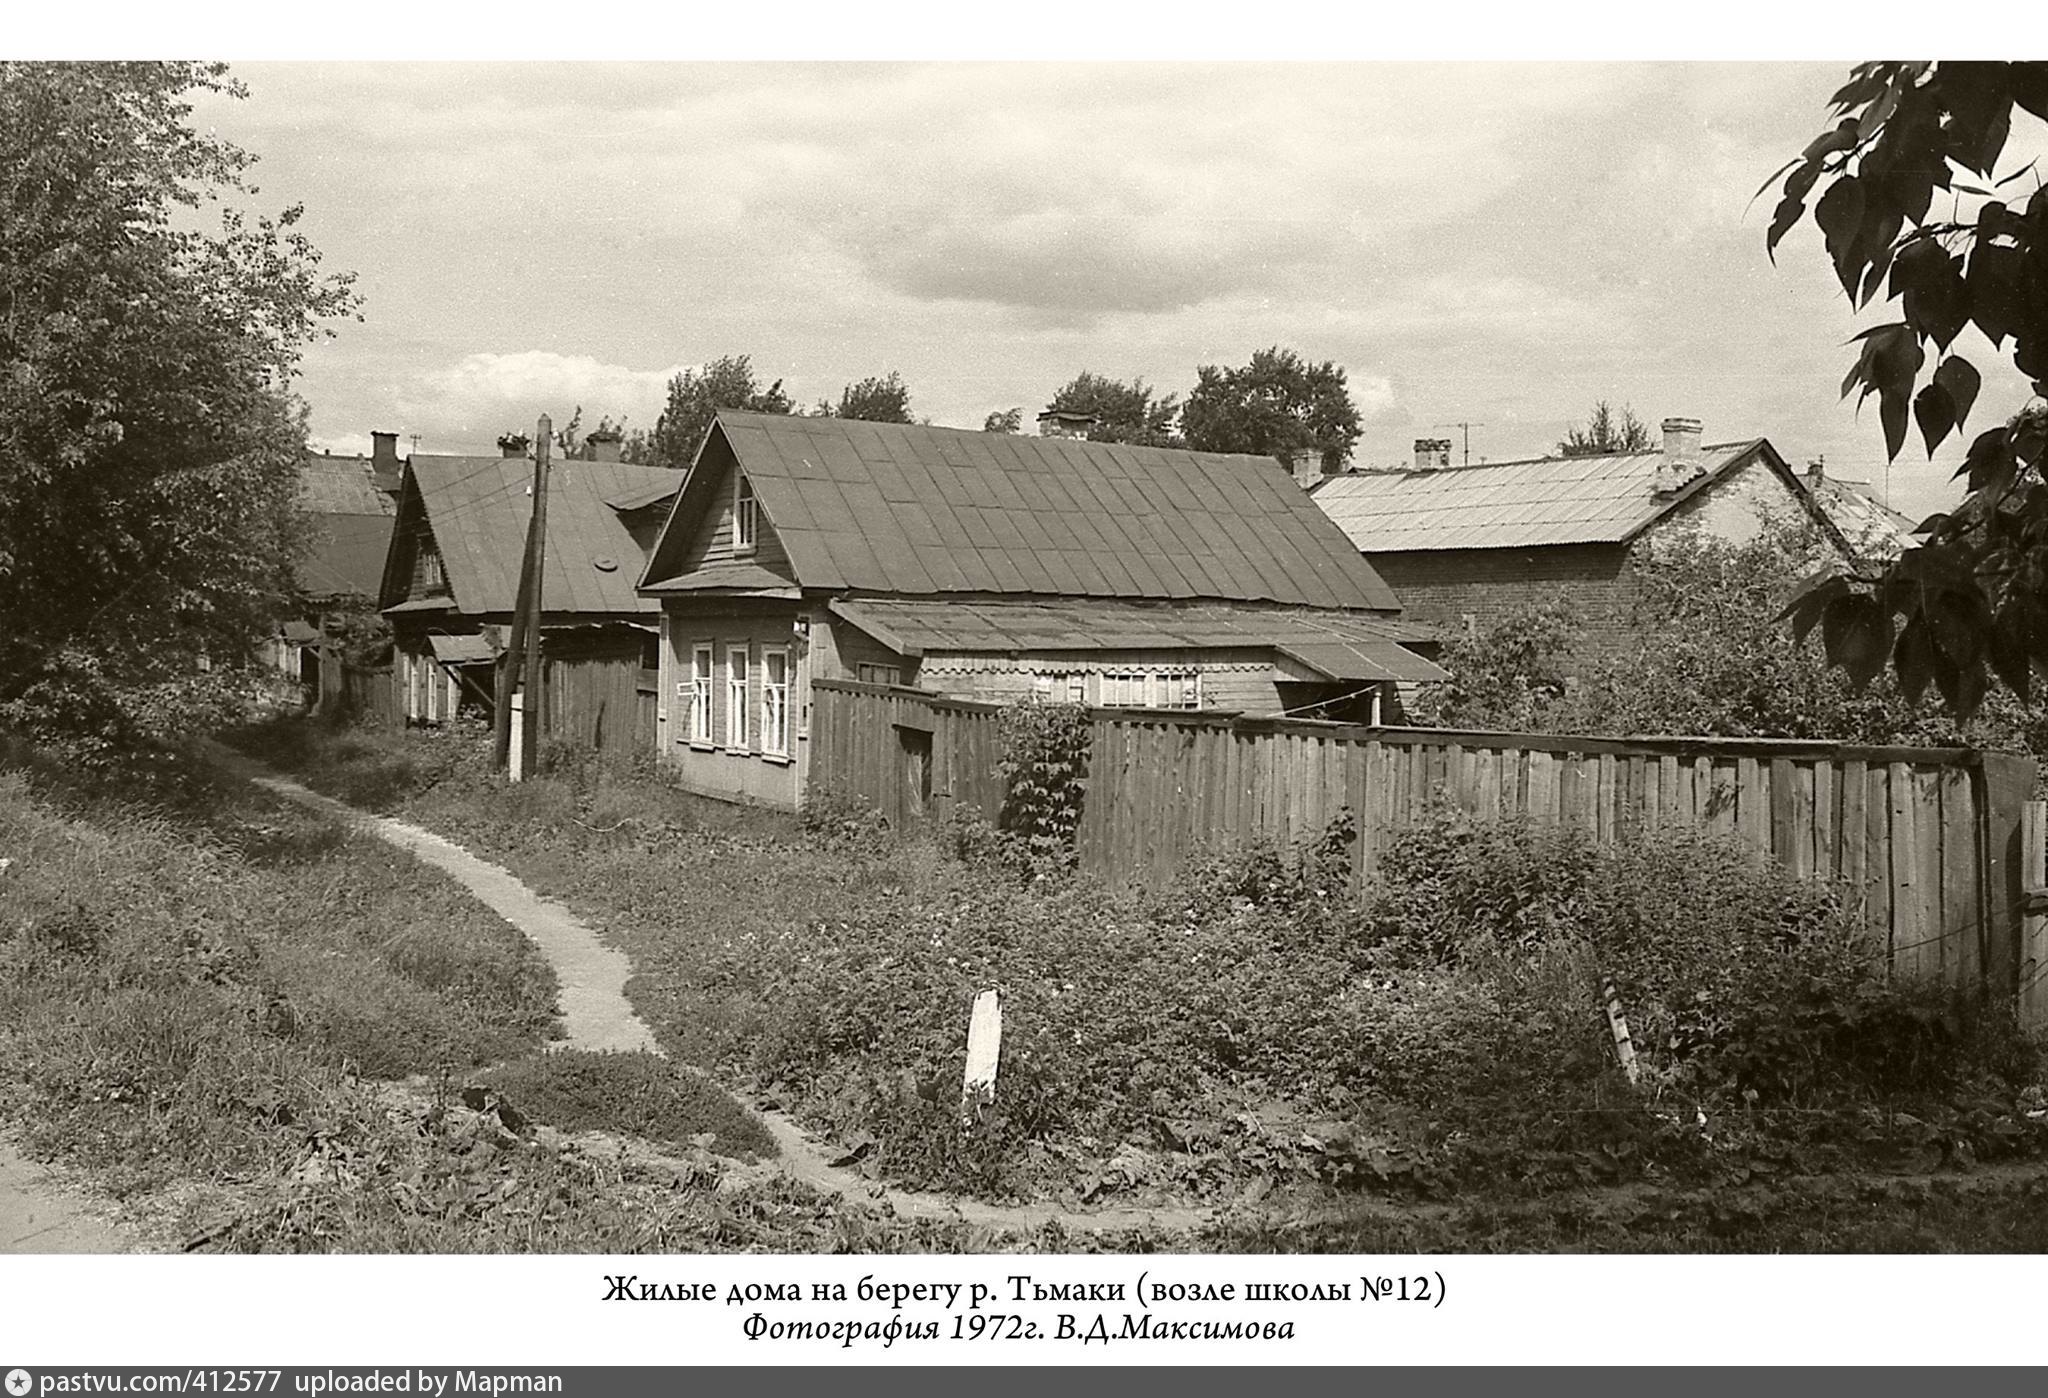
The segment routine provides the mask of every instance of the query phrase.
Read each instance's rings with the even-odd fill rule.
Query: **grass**
[[[774,1142],[758,1119],[717,1088],[655,1055],[644,1052],[596,1052],[561,1050],[487,1071],[480,1078],[528,1118],[570,1132],[597,1130],[629,1135],[659,1144],[692,1145],[726,1155],[770,1158],[778,1153]]]
[[[1600,877],[1626,885],[1588,903],[1583,861],[1477,844],[1467,862],[1515,887],[1439,882],[1449,856],[1418,849],[1419,881],[1387,929],[1319,893],[1316,880],[1278,858],[1206,869],[1162,899],[1116,898],[1080,879],[1022,885],[1012,873],[884,838],[858,819],[796,821],[689,797],[648,772],[572,757],[518,787],[444,761],[447,739],[351,734],[378,772],[413,771],[393,804],[598,920],[635,961],[629,993],[671,1054],[777,1100],[842,1143],[871,1147],[882,1176],[912,1185],[1076,1203],[1235,1200],[1251,1182],[1297,1202],[1281,1221],[1241,1220],[1187,1247],[1746,1250],[2029,1245],[2023,1196],[1988,1192],[1981,1226],[1942,1193],[1842,1194],[1881,1173],[2028,1155],[2042,1130],[2016,1109],[2015,1088],[2031,1069],[2023,1045],[1959,1055],[1943,1015],[1864,984],[1847,1010],[1813,989],[1847,984],[1823,937],[1800,962],[1717,950],[1760,916],[1826,927],[1825,899],[1781,896],[1741,875],[1746,901],[1720,899],[1719,850],[1632,853]],[[997,1114],[965,1135],[951,1118],[970,999],[989,984],[1005,990],[1004,1076]],[[1634,998],[1655,1091],[1686,1110],[1648,1113],[1618,1085],[1582,983],[1613,966]],[[352,756],[299,734],[274,747],[258,734],[244,744],[321,782],[343,780]],[[1494,950],[1458,946],[1459,929],[1516,907],[1549,917],[1501,927]],[[1905,1089],[1843,1075],[1875,1035]],[[1376,968],[1356,954],[1361,937],[1411,944],[1417,958]],[[1628,1200],[1655,1195],[1662,1213],[1583,1203],[1587,1187]],[[1666,953],[1640,938],[1669,924],[1687,929]],[[1348,1207],[1359,1190],[1406,1201],[1397,1209]],[[1691,1128],[1694,1103],[1714,1114],[1709,1134]]]

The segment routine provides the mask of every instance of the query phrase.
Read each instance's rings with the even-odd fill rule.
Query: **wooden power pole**
[[[535,500],[531,529],[533,537],[526,643],[523,657],[525,666],[522,738],[522,773],[530,778],[537,774],[540,731],[544,714],[542,651],[542,628],[548,477],[552,435],[551,417],[543,414],[538,420],[535,447],[536,459]]]
[[[496,678],[493,757],[494,769],[505,770],[510,763],[512,697],[525,679],[524,716],[521,733],[521,770],[530,774],[537,749],[537,712],[540,598],[544,556],[545,517],[550,421],[545,415],[540,419],[532,492],[534,503],[530,516],[507,649],[500,658]]]

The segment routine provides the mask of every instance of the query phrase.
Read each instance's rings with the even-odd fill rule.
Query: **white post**
[[[516,783],[523,780],[523,761],[524,749],[522,745],[524,718],[524,691],[514,691],[510,699],[511,721],[511,747],[509,757],[509,780]]]
[[[968,1040],[961,1104],[963,1117],[971,1124],[981,1108],[994,1100],[1002,1028],[1000,999],[997,991],[990,989],[978,995],[973,1005]]]
[[[1603,975],[1602,984],[1603,1005],[1619,1061],[1627,1080],[1632,1087],[1638,1084],[1639,1075],[1634,1048],[1616,985],[1611,977]]]

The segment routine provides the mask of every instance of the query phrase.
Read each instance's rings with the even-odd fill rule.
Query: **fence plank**
[[[1942,836],[1939,863],[1942,881],[1943,975],[1947,984],[1958,990],[1982,984],[1984,962],[1983,941],[1985,926],[1980,884],[1976,805],[1967,775],[1961,769],[1945,768],[1938,775]]]
[[[1836,872],[1843,883],[1843,895],[1849,915],[1860,923],[1866,915],[1865,861],[1868,839],[1865,823],[1865,800],[1867,792],[1866,763],[1853,759],[1844,765],[1840,779],[1841,801],[1839,821],[1840,839],[1840,857]]]
[[[2048,802],[2029,800],[2021,807],[2020,856],[2022,923],[2018,960],[2019,1010],[2022,1025],[2038,1028],[2048,1023],[2048,907],[2037,908],[2037,900],[2048,899]]]

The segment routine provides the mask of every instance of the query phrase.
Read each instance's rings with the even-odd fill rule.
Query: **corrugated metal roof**
[[[1653,490],[1662,452],[1575,458],[1551,457],[1427,470],[1368,470],[1327,478],[1316,486],[1310,497],[1363,553],[1623,542],[1735,467],[1765,443],[1758,440],[1702,447],[1699,461],[1706,471],[1675,494],[1659,495]]]
[[[1808,492],[1861,557],[1886,561],[1919,544],[1916,522],[1880,503],[1868,482],[1825,477],[1817,481],[1810,476],[1801,478]]]
[[[458,610],[467,614],[509,612],[514,606],[531,505],[529,491],[534,463],[521,458],[413,455],[409,469],[445,567]],[[658,468],[570,459],[553,464],[550,475],[543,603],[546,613],[607,614],[657,612],[659,602],[639,595],[634,586],[646,556],[608,500],[628,496],[671,480],[672,473]]]
[[[1353,611],[1241,607],[1209,602],[1169,605],[1098,599],[997,602],[841,598],[829,604],[832,611],[901,654],[1098,652],[1126,650],[1189,649],[1285,650],[1308,665],[1338,679],[1361,678],[1436,680],[1447,678],[1444,671],[1401,646],[1401,642],[1435,640],[1430,629]],[[1370,660],[1386,673],[1369,675],[1349,673]]]
[[[313,520],[313,546],[298,568],[301,589],[310,597],[377,597],[395,520],[384,514],[319,514]]]
[[[953,592],[1269,601],[1299,605],[1396,612],[1400,603],[1357,550],[1275,461],[1265,458],[948,429],[721,411],[717,426],[748,476],[804,587],[918,594]],[[676,517],[684,516],[694,493],[687,490]]]

